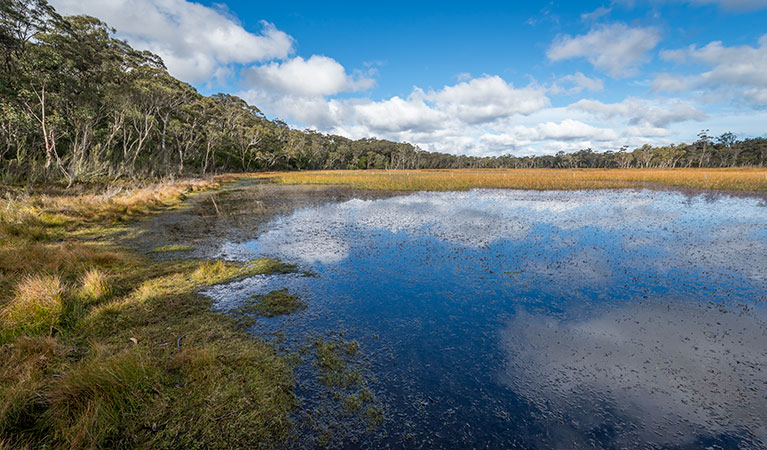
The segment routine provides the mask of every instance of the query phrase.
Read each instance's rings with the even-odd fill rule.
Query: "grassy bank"
[[[767,192],[767,169],[740,169],[491,169],[473,170],[467,169],[439,170],[385,171],[320,171],[275,173],[269,175],[275,182],[289,184],[347,185],[353,188],[413,191],[432,191],[465,190],[475,188],[499,188],[545,190],[564,190],[626,188],[667,186],[668,187],[741,192]]]
[[[241,264],[212,261],[159,261],[121,246],[109,235],[129,222],[163,209],[177,207],[187,194],[219,186],[220,180],[177,182],[136,188],[106,189],[81,187],[68,193],[49,189],[45,192],[6,191],[0,207],[0,448],[272,448],[288,441],[291,431],[289,416],[294,407],[292,368],[285,358],[268,345],[242,332],[234,319],[211,312],[209,301],[196,294],[201,287],[255,274],[292,271],[292,267],[266,258]]]

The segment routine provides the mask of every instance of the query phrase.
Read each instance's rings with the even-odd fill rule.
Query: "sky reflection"
[[[366,445],[432,448],[476,447],[569,448],[701,447],[762,448],[767,437],[767,370],[767,315],[763,306],[767,291],[767,208],[757,199],[691,197],[671,192],[643,191],[538,192],[479,190],[455,193],[421,193],[374,200],[353,200],[304,207],[274,219],[253,240],[221,244],[217,256],[243,260],[270,255],[298,264],[315,276],[256,277],[206,290],[221,310],[234,309],[250,296],[286,287],[306,300],[309,307],[298,315],[257,321],[253,332],[279,336],[283,345],[299,344],[305,336],[342,329],[348,338],[358,340],[374,365],[379,397],[386,401],[392,418]]]

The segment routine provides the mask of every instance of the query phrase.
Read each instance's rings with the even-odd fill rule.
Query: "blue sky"
[[[171,73],[207,94],[221,91],[240,95],[274,118],[280,118],[294,126],[354,137],[377,137],[411,142],[429,150],[478,155],[516,154],[549,154],[586,148],[604,150],[693,140],[700,129],[709,128],[714,135],[731,130],[743,138],[767,134],[767,0],[627,0],[611,2],[551,2],[519,4],[508,2],[326,2],[192,2],[184,0],[52,0],[52,4],[63,14],[93,14],[117,29],[117,34],[136,47],[152,50],[164,58]]]

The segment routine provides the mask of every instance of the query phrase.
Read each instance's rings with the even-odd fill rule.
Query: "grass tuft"
[[[90,268],[81,278],[81,285],[79,295],[90,302],[98,302],[112,295],[112,287],[105,272],[96,268]]]
[[[41,401],[41,394],[46,384],[46,375],[51,366],[63,353],[57,341],[51,337],[20,337],[14,341],[13,345],[0,346],[0,441],[5,431],[6,437],[14,436],[18,437],[32,430],[42,406]],[[12,440],[6,438],[6,443],[10,449]]]
[[[270,448],[286,446],[292,429],[290,418],[294,407],[292,368],[287,359],[267,344],[239,331],[235,319],[212,312],[210,301],[196,293],[201,287],[254,274],[293,272],[296,267],[267,259],[238,264],[220,261],[157,261],[120,246],[113,236],[125,230],[124,224],[161,208],[177,207],[186,193],[217,186],[217,181],[167,183],[137,188],[128,185],[103,192],[81,192],[89,187],[75,186],[73,191],[22,193],[0,199],[0,448]]]
[[[2,327],[0,331],[0,343],[7,342],[23,334],[29,335],[52,334],[64,311],[64,299],[65,291],[63,283],[57,275],[36,275],[27,275],[17,286],[14,298],[0,310],[0,323]]]
[[[140,415],[144,403],[158,377],[158,371],[141,351],[131,349],[115,354],[97,347],[92,356],[80,362],[56,381],[46,392],[47,410],[44,415],[44,421],[54,432],[54,436],[58,441],[68,442],[71,448],[118,446],[125,443],[125,436],[132,436],[143,424]]]
[[[256,301],[256,303],[248,307],[246,312],[268,317],[274,317],[293,313],[302,310],[306,308],[306,303],[301,300],[295,295],[291,294],[285,289],[270,291],[268,294],[252,296]]]
[[[194,246],[174,244],[168,244],[164,245],[158,246],[151,250],[150,253],[162,253],[183,252],[196,250]]]

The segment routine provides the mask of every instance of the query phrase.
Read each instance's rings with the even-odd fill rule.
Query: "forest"
[[[764,166],[767,155],[767,138],[739,139],[732,132],[710,137],[708,129],[701,132],[693,143],[656,147],[648,145],[598,152],[589,149],[547,156],[511,156],[473,157],[427,152],[414,145],[372,138],[355,140],[309,130],[298,130],[279,120],[270,120],[256,107],[231,94],[201,95],[195,88],[171,76],[158,55],[135,49],[115,36],[115,31],[99,19],[87,16],[62,17],[44,0],[4,0],[0,6],[0,180],[7,183],[54,181],[72,182],[126,178],[146,178],[273,170],[469,168],[647,168]]]

